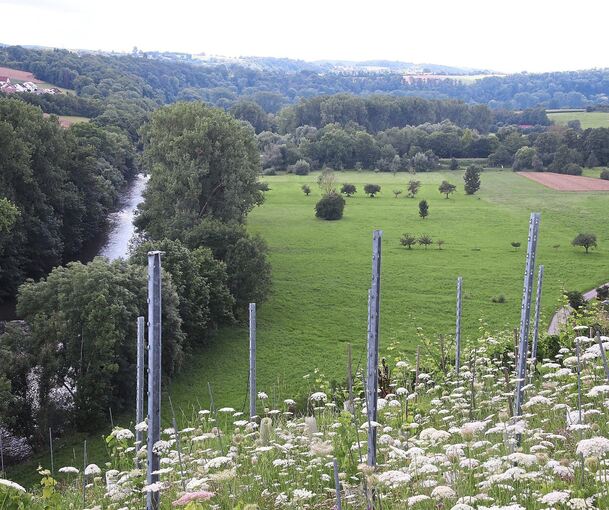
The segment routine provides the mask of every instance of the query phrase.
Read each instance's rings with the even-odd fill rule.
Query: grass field
[[[609,127],[609,113],[605,112],[587,112],[552,112],[547,114],[551,120],[558,124],[566,125],[569,121],[576,120],[580,121],[582,129],[605,127]]]
[[[562,288],[586,290],[609,280],[609,224],[606,220],[609,198],[607,192],[567,193],[554,191],[509,171],[485,171],[482,175],[482,188],[476,196],[463,195],[463,171],[417,174],[423,185],[417,199],[393,198],[392,189],[406,190],[409,174],[338,173],[339,181],[355,183],[359,192],[347,201],[344,218],[333,223],[315,219],[313,207],[319,196],[315,175],[264,177],[272,190],[266,193],[266,202],[249,215],[248,229],[263,236],[269,244],[274,286],[271,299],[258,308],[258,389],[273,394],[291,395],[314,384],[303,377],[317,367],[336,380],[343,380],[346,343],[352,342],[356,364],[365,346],[368,287],[370,283],[372,229],[383,229],[383,253],[381,318],[381,351],[395,341],[413,351],[419,335],[453,334],[454,325],[455,289],[457,275],[464,277],[463,331],[465,340],[479,337],[480,319],[493,331],[515,328],[519,319],[529,215],[532,210],[542,212],[537,262],[544,264],[543,321],[546,325],[560,298]],[[247,372],[247,330],[241,326],[222,330],[207,349],[190,354],[187,364],[170,388],[175,406],[186,412],[209,405],[207,382],[211,383],[215,402],[240,408],[245,404]],[[404,249],[398,242],[403,232],[428,235],[445,241],[444,247]],[[587,255],[569,244],[577,232],[596,232],[600,247]],[[9,476],[28,482],[39,458],[9,471]],[[444,178],[458,185],[458,192],[446,201],[436,188]],[[372,200],[363,194],[364,183],[380,183],[382,193]],[[428,199],[431,213],[425,221],[418,217],[418,200]],[[72,462],[72,446],[58,451],[57,465]],[[303,183],[311,184],[313,194],[306,198],[300,188]],[[505,304],[492,303],[491,297],[504,294]],[[510,245],[511,240],[523,243],[516,252]],[[97,452],[104,451],[100,442],[93,442]],[[81,445],[76,448],[76,458],[80,458]]]

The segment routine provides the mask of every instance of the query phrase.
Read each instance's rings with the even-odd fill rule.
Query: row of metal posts
[[[147,442],[148,472],[147,484],[158,482],[158,475],[151,474],[159,469],[159,456],[154,453],[154,445],[160,438],[160,390],[161,358],[161,313],[160,252],[150,252],[148,256],[149,272],[148,290],[149,294],[148,305],[149,320],[148,325],[148,438]],[[373,234],[372,267],[372,282],[368,298],[368,317],[366,403],[368,420],[372,425],[369,430],[367,463],[371,466],[376,466],[376,428],[373,423],[377,421],[380,297],[381,247],[382,231],[376,229]],[[531,213],[521,314],[517,369],[517,383],[514,414],[520,416],[526,373],[531,302],[536,251],[540,217],[539,213]],[[252,302],[249,306],[249,371],[248,375],[250,420],[256,418],[256,305]],[[143,420],[144,340],[144,317],[138,317],[137,349],[138,353],[136,419],[139,424]],[[461,358],[462,277],[457,278],[456,336],[455,372],[459,375]],[[537,350],[541,293],[544,268],[539,266],[531,358],[535,362]],[[147,497],[147,510],[157,510],[159,505],[159,492],[150,491]],[[142,442],[142,432],[136,432],[136,441]],[[340,505],[340,492],[337,484],[337,501]]]

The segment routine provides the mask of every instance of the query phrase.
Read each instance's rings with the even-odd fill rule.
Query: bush
[[[424,219],[428,216],[429,212],[429,206],[426,200],[423,200],[419,202],[419,216],[423,219]]]
[[[342,218],[345,205],[345,201],[343,197],[336,193],[328,193],[321,198],[317,203],[315,207],[316,213],[316,217],[327,220],[337,220]]]
[[[371,198],[375,197],[375,194],[379,193],[381,190],[381,186],[376,184],[366,184],[364,188],[365,193],[369,195]]]
[[[568,291],[564,294],[567,297],[569,305],[574,309],[577,310],[583,307],[586,302],[582,293],[578,291]]]
[[[604,180],[609,180],[609,169],[603,169],[600,174],[600,178]]]
[[[306,160],[300,159],[291,167],[292,172],[296,175],[307,175],[309,174],[311,169],[310,165]]]
[[[498,294],[500,295],[494,296],[490,300],[494,303],[505,303],[506,301],[506,299],[504,295],[502,294]]]
[[[301,187],[302,190],[305,195],[308,196],[311,192],[311,188],[307,184],[303,184]]]
[[[416,237],[408,233],[404,233],[401,238],[400,241],[401,245],[407,247],[408,249],[412,249],[412,246],[416,244],[417,240]]]
[[[355,185],[347,183],[346,183],[342,185],[340,192],[345,195],[349,197],[356,193],[357,190]]]
[[[512,242],[510,243],[512,247],[516,250],[521,246],[521,243],[519,242]]]
[[[427,246],[431,245],[433,242],[431,236],[424,234],[417,239],[418,244],[423,245],[427,250]]]
[[[565,167],[564,172],[565,174],[570,175],[581,176],[583,172],[583,170],[581,166],[572,162]]]
[[[450,170],[457,170],[459,167],[459,163],[457,159],[453,157],[451,160],[450,164],[449,166]]]
[[[597,299],[602,301],[608,299],[609,297],[609,285],[606,284],[601,286],[596,289],[597,295]]]

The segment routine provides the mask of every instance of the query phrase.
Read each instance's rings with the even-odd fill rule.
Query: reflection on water
[[[110,215],[109,220],[109,229],[107,239],[97,254],[106,257],[111,260],[119,258],[124,258],[128,255],[129,243],[135,231],[133,221],[137,206],[143,201],[143,192],[149,177],[139,174],[132,182],[123,199],[123,207],[118,211]]]

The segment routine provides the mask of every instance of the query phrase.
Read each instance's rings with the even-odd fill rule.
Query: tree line
[[[26,439],[34,447],[44,445],[50,427],[56,435],[72,429],[92,430],[112,412],[118,413],[132,405],[135,388],[135,357],[136,317],[146,313],[147,251],[164,251],[162,262],[163,376],[172,377],[181,367],[187,353],[197,346],[205,345],[218,327],[244,319],[249,301],[261,303],[267,298],[271,282],[266,243],[259,237],[248,234],[244,224],[249,211],[264,200],[257,178],[260,172],[259,154],[252,129],[223,112],[200,103],[182,103],[157,110],[142,131],[142,164],[150,173],[150,180],[137,219],[138,235],[128,260],[109,261],[100,257],[87,264],[72,262],[55,268],[45,277],[41,267],[38,281],[29,280],[19,287],[17,313],[25,322],[10,322],[0,336],[0,354],[5,363],[0,364],[0,424]],[[37,123],[46,129],[46,144],[77,136],[70,130],[62,130],[33,107],[16,100],[2,100],[0,106],[16,108],[13,114],[32,129]],[[4,212],[0,230],[17,234],[24,219],[36,222],[31,229],[40,232],[42,219],[14,194],[9,194],[8,199],[0,199],[0,211]],[[41,192],[39,178],[57,185],[45,191],[56,194],[73,188],[72,183],[39,168],[15,167],[15,172],[31,177],[24,189]],[[43,213],[53,212],[44,204],[59,197],[29,194],[32,207],[43,207]],[[87,126],[90,136],[83,145],[87,149],[100,141],[91,135],[102,128]],[[31,145],[48,154],[57,150],[36,139]],[[49,216],[48,230],[56,226],[61,233],[61,215]],[[3,269],[13,261],[8,256],[1,260]],[[46,237],[39,236],[30,243],[43,243]],[[66,170],[58,164],[53,170],[58,174]],[[82,174],[89,168],[76,165]],[[74,199],[61,196],[67,203]]]

